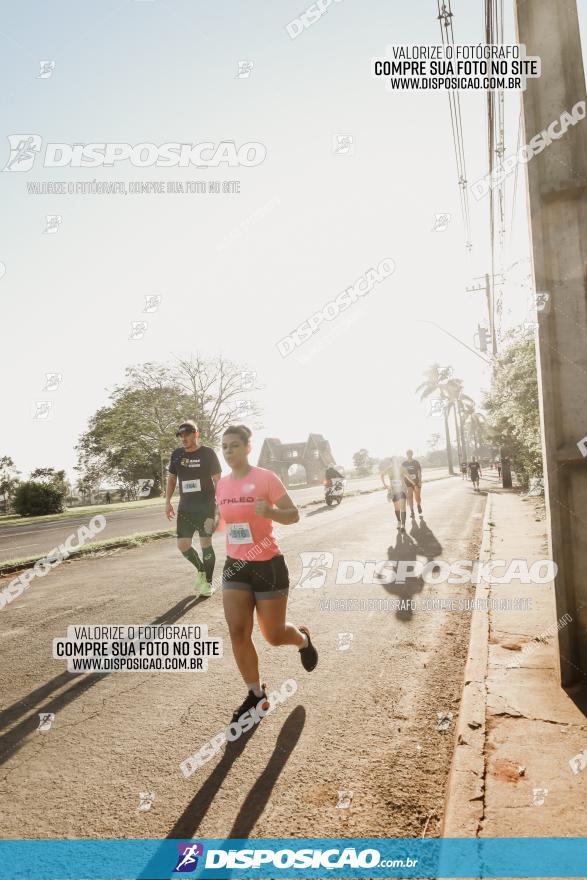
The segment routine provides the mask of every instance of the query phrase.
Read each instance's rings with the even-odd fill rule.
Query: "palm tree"
[[[469,426],[470,433],[475,449],[476,455],[479,455],[481,443],[487,430],[487,426],[485,416],[481,413],[477,412],[474,406],[465,408],[465,424]]]
[[[464,384],[462,380],[455,378],[451,378],[445,384],[445,389],[448,397],[449,407],[454,412],[455,428],[458,440],[460,437],[459,452],[459,458],[461,462],[467,462],[469,457],[466,439],[464,429],[465,416],[464,414],[466,409],[474,408],[474,401],[469,396],[464,394],[463,389]]]
[[[441,403],[444,420],[446,448],[448,470],[449,474],[454,475],[454,471],[452,459],[452,451],[449,424],[448,418],[451,410],[447,407],[447,399],[446,386],[452,374],[452,369],[450,366],[442,367],[438,364],[434,364],[424,372],[425,379],[416,389],[420,394],[420,399],[424,400],[429,397],[436,394],[441,399]]]

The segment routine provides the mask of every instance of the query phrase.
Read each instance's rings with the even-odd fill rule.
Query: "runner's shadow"
[[[395,568],[397,572],[397,562],[417,562],[417,555],[423,555],[418,550],[418,545],[410,536],[404,533],[398,533],[396,546],[390,545],[387,551],[388,560],[396,563]],[[386,581],[383,576],[380,581],[387,592],[397,596],[404,602],[410,602],[414,595],[423,589],[423,579],[416,575],[406,575],[404,582]],[[398,620],[409,621],[413,616],[413,610],[408,606],[407,608],[398,608],[395,613]]]
[[[440,555],[442,551],[442,545],[436,537],[425,521],[422,515],[418,524],[413,518],[409,535],[417,545],[417,551],[418,555],[424,556],[427,561],[431,561]]]
[[[297,706],[286,719],[276,740],[273,752],[266,766],[251,789],[239,811],[228,837],[242,838],[247,837],[266,805],[272,790],[290,755],[297,744],[304,726],[306,714],[303,706]],[[197,831],[233,764],[242,753],[259,725],[256,725],[249,733],[242,735],[237,741],[228,743],[221,759],[168,834],[167,839],[191,839]]]
[[[240,808],[227,839],[248,837],[252,829],[265,808],[274,787],[290,755],[299,741],[305,722],[306,712],[302,706],[297,706],[290,714],[284,723],[278,736],[271,756],[266,766],[252,787]],[[192,840],[234,763],[243,752],[259,725],[255,725],[251,731],[243,735],[236,741],[227,743],[224,753],[220,761],[198,791],[167,835],[166,839]],[[158,854],[156,853],[140,874],[138,880],[157,880],[158,874],[153,874]]]
[[[37,706],[44,712],[51,712],[56,714],[95,685],[104,680],[113,673],[100,673],[80,675],[64,672],[56,676],[48,682],[30,693],[25,698],[14,703],[0,712],[0,731]],[[31,714],[12,729],[0,736],[0,766],[21,748],[26,737],[37,729],[39,721],[37,714]],[[200,603],[209,600],[196,595],[186,597],[147,625],[169,624],[175,622]],[[44,702],[47,698],[68,683],[72,684],[66,691],[56,696],[48,703]]]
[[[334,509],[334,507],[330,507],[327,505],[323,505],[315,510],[305,514],[306,517],[310,517]]]
[[[301,706],[297,706],[290,714],[284,723],[277,738],[273,752],[265,769],[254,784],[241,807],[229,834],[228,838],[247,838],[264,810],[273,789],[290,755],[297,745],[304,727],[306,715],[305,709]]]

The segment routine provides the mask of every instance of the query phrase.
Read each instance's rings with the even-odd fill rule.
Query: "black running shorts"
[[[238,560],[227,556],[224,566],[222,582],[224,589],[234,589],[247,591],[253,594],[256,599],[268,599],[287,595],[289,590],[289,573],[284,557],[280,554],[268,560],[256,561]]]
[[[177,538],[192,538],[196,530],[201,537],[211,537],[204,527],[204,523],[206,519],[210,518],[214,519],[215,513],[215,506],[213,502],[210,506],[204,506],[196,508],[192,510],[179,508],[177,512]]]

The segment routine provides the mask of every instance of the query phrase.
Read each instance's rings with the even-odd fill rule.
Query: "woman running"
[[[388,500],[393,501],[396,516],[398,523],[397,529],[405,533],[407,489],[408,485],[414,486],[414,482],[400,462],[398,457],[394,457],[390,466],[381,473],[381,479],[384,487],[388,489]],[[389,487],[386,482],[386,475],[389,479]]]
[[[285,525],[298,522],[299,513],[280,479],[272,471],[250,465],[248,459],[251,448],[251,430],[243,425],[229,426],[223,434],[222,452],[232,472],[218,481],[216,495],[219,511],[227,526],[227,556],[223,572],[223,602],[234,658],[248,690],[248,696],[232,715],[233,722],[264,699],[267,705],[266,685],[260,681],[258,657],[252,638],[255,608],[260,631],[271,646],[292,645],[298,647],[302,664],[307,671],[315,669],[319,656],[311,640],[308,628],[304,626],[297,627],[285,621],[289,586],[288,568],[273,535],[273,521]]]

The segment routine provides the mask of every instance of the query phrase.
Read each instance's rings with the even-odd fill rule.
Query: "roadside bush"
[[[35,516],[63,512],[64,490],[54,485],[32,481],[19,483],[16,489],[13,501],[13,507],[17,514],[23,516]]]
[[[529,340],[512,333],[507,346],[500,354],[494,369],[491,388],[484,403],[497,445],[506,447],[519,482],[524,491],[543,477],[541,443],[535,346],[534,340]]]

